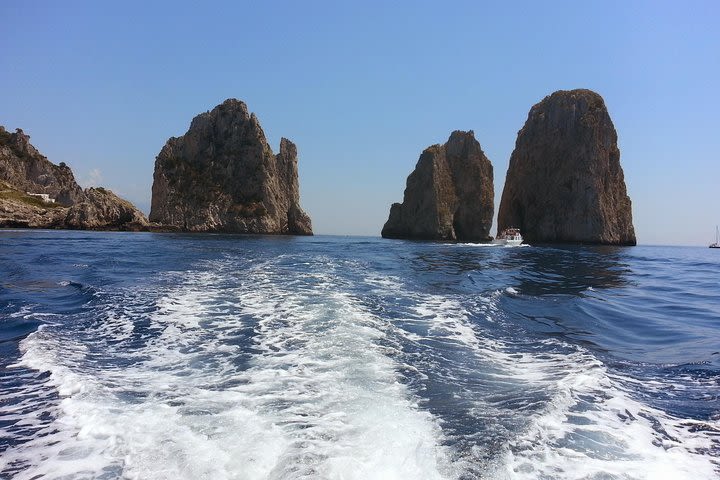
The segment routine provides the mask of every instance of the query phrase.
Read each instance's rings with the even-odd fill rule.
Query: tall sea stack
[[[151,204],[150,221],[188,231],[206,231],[240,233],[312,235],[311,218],[300,208],[297,155],[296,146],[284,137],[281,141],[279,153],[274,156],[256,116],[249,113],[246,104],[236,99],[229,99],[209,112],[203,113],[194,118],[187,133],[183,137],[169,139],[156,158]]]
[[[391,206],[389,217],[382,230],[382,236],[386,238],[396,238],[482,242],[491,240],[489,234],[492,223],[494,210],[493,168],[472,132],[454,131],[446,144],[429,146],[421,155],[413,172],[409,175],[402,204],[396,203]]]
[[[636,239],[632,220],[631,201],[627,194],[617,141],[617,135],[601,95],[589,90],[581,89],[553,93],[531,108],[526,123],[518,134],[516,145],[511,157],[499,210],[498,231],[511,227],[519,227],[525,240],[531,243],[571,243],[635,245]]]

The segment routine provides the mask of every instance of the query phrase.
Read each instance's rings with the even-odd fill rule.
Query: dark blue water
[[[0,478],[282,479],[289,478],[368,479],[500,478],[561,479],[718,478],[720,457],[720,254],[707,248],[651,247],[495,247],[335,237],[281,237],[33,231],[1,231],[0,236]]]

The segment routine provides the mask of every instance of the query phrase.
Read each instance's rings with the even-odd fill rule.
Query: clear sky
[[[316,234],[379,235],[392,202],[401,201],[407,177],[425,146],[446,141],[451,131],[472,129],[494,166],[497,209],[513,144],[531,106],[557,89],[590,88],[603,95],[616,128],[639,244],[709,244],[720,221],[720,136],[717,117],[720,112],[720,2],[664,1],[532,2],[308,1],[278,2],[82,2],[0,1],[0,123],[9,129],[23,128],[49,160],[70,164],[81,185],[105,185],[148,212],[154,160],[168,137],[184,135],[193,117],[232,96],[246,102],[257,115],[275,152],[283,135],[297,143],[300,159],[301,204],[311,216]]]

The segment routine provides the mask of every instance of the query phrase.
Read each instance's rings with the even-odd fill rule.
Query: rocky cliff
[[[68,208],[58,203],[45,202],[40,198],[26,194],[24,190],[19,190],[6,182],[0,180],[0,228],[63,228]]]
[[[63,163],[56,165],[51,162],[29,143],[30,137],[24,133],[22,129],[17,129],[15,133],[8,133],[4,127],[0,126],[0,179],[23,191],[34,193],[47,194],[58,203],[68,206],[82,199],[83,195],[82,189],[76,182],[70,168]]]
[[[178,138],[170,138],[157,156],[155,165],[150,221],[191,231],[210,231],[244,233],[291,234],[312,235],[310,219],[299,206],[299,195],[297,150],[294,144],[285,138],[281,140],[279,153],[274,156],[256,116],[249,113],[246,104],[235,99],[229,99],[213,109],[194,118],[186,134]]]
[[[531,108],[526,123],[518,134],[516,145],[511,157],[499,210],[498,231],[514,226],[520,228],[525,240],[531,243],[577,243],[635,245],[636,241],[632,220],[631,201],[627,194],[617,141],[617,135],[601,95],[589,90],[556,91]]]
[[[101,187],[89,188],[84,191],[84,199],[70,207],[64,219],[65,228],[80,229],[107,230],[143,230],[148,226],[148,222],[144,215],[131,203],[119,197],[111,191]]]
[[[492,223],[494,211],[493,168],[472,132],[454,131],[446,144],[428,147],[421,155],[414,170],[408,177],[403,202],[391,205],[389,217],[382,230],[382,237],[389,238],[451,240],[479,242],[492,240],[489,234]]]
[[[64,164],[56,165],[51,162],[29,143],[30,137],[19,129],[14,133],[9,133],[0,125],[0,227],[61,228],[107,230],[138,230],[147,228],[148,224],[143,214],[131,204],[104,188],[91,188],[84,190],[77,184],[70,168]]]

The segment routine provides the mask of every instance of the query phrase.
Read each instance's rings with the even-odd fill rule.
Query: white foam
[[[511,287],[483,296],[427,295],[410,292],[400,279],[371,272],[361,280],[376,295],[402,299],[404,318],[391,321],[372,314],[344,283],[330,259],[306,264],[302,275],[281,265],[293,259],[280,258],[239,269],[230,259],[206,264],[202,270],[169,274],[166,283],[173,286],[157,292],[135,292],[156,307],[152,313],[139,315],[123,299],[103,310],[94,330],[81,339],[52,326],[40,329],[22,342],[23,357],[15,367],[50,372],[48,380],[61,398],[41,407],[53,415],[47,426],[32,410],[33,401],[17,399],[7,418],[42,429],[33,438],[6,450],[0,460],[0,471],[21,464],[13,478],[246,479],[322,478],[335,479],[409,479],[472,478],[479,469],[481,478],[639,479],[652,478],[711,478],[717,475],[711,457],[701,452],[711,447],[710,436],[690,420],[674,418],[635,399],[632,392],[644,386],[613,374],[588,351],[553,338],[531,342],[519,337],[496,304],[506,294],[519,294]],[[459,380],[451,395],[467,402],[467,431],[460,440],[443,433],[443,419],[433,416],[398,374],[404,370],[422,379]],[[502,416],[512,417],[518,429],[501,432],[508,441],[489,453],[479,431]],[[527,404],[505,406],[492,387],[514,399],[527,397]],[[423,350],[420,361],[402,351],[401,341]],[[452,441],[471,446],[455,453]],[[246,335],[253,335],[251,355]]]
[[[488,248],[499,247],[503,246],[501,244],[491,243],[456,243],[454,244],[444,244],[447,245],[455,245],[461,247],[467,247]]]
[[[308,467],[308,475],[323,478],[364,479],[401,478],[440,478],[442,450],[438,441],[439,429],[431,415],[420,410],[407,390],[397,379],[398,366],[378,343],[392,327],[366,311],[350,296],[333,290],[333,279],[320,274],[316,287],[301,298],[283,295],[275,278],[258,279],[253,291],[244,294],[243,303],[246,311],[259,318],[257,344],[264,353],[254,359],[254,366],[248,372],[250,382],[238,388],[260,403],[257,407],[277,424],[282,424],[286,435],[294,441],[279,459],[278,478],[286,478],[303,457]]]
[[[281,288],[289,279],[269,276],[269,265],[259,265],[246,273],[237,287],[228,289],[221,271],[177,274],[183,283],[158,297],[148,330],[156,332],[134,351],[128,348],[139,337],[132,319],[114,307],[99,326],[97,342],[108,350],[102,352],[60,334],[60,330],[43,329],[22,341],[23,358],[17,366],[51,372],[48,380],[62,396],[48,434],[8,450],[0,462],[0,471],[12,465],[26,466],[13,476],[19,480],[42,477],[46,479],[107,477],[168,479],[223,478],[263,479],[306,478],[378,479],[385,478],[443,478],[440,430],[432,416],[418,407],[415,399],[396,378],[397,364],[387,355],[387,346],[381,345],[389,325],[365,311],[350,295],[333,290],[334,279],[314,272],[314,284]],[[250,359],[249,368],[237,365],[243,350],[232,341],[241,329],[255,328],[257,354]],[[103,355],[129,364],[94,370],[91,355]],[[101,336],[109,336],[115,343],[104,344]]]
[[[480,342],[478,336],[468,318],[468,312],[457,300],[443,296],[436,295],[425,297],[422,302],[412,308],[420,318],[427,322],[428,334],[433,337],[438,337],[457,342],[475,348],[479,348]]]
[[[705,422],[676,418],[634,399],[626,384],[634,383],[633,390],[647,386],[628,378],[609,373],[605,365],[584,349],[553,339],[544,340],[547,347],[531,351],[524,351],[501,340],[483,336],[477,325],[468,322],[469,313],[460,302],[447,297],[431,297],[425,297],[415,309],[421,317],[431,322],[429,334],[450,340],[460,340],[461,345],[469,350],[465,354],[478,360],[472,364],[503,385],[530,392],[539,391],[551,393],[550,401],[539,401],[543,408],[509,412],[515,416],[527,415],[524,428],[508,441],[507,450],[483,468],[488,478],[527,479],[606,479],[682,479],[715,478],[719,472],[717,466],[707,452],[714,447],[712,434],[697,426],[705,423],[716,431],[720,430],[720,421]],[[493,403],[478,395],[474,411],[479,421],[486,422],[495,414],[502,414]],[[473,450],[469,457],[457,459],[466,465],[476,465],[486,453],[481,448]],[[494,305],[498,297],[498,292],[487,300]],[[517,294],[514,289],[508,287],[507,292]],[[490,314],[495,316],[498,310],[492,309]]]
[[[711,478],[718,474],[716,464],[702,451],[711,447],[711,438],[704,432],[693,432],[692,425],[700,422],[679,419],[636,401],[607,371],[601,363],[582,353],[576,353],[567,359],[551,358],[549,362],[558,364],[552,368],[547,365],[540,369],[551,375],[552,370],[564,370],[560,378],[545,381],[554,383],[557,392],[544,410],[534,416],[530,428],[514,442],[504,458],[507,479],[556,478],[686,479]],[[535,381],[543,381],[540,375]]]

